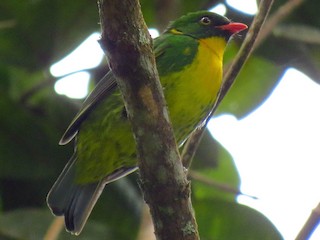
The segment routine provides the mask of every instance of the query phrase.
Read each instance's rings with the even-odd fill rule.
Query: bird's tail
[[[96,202],[100,196],[103,190],[105,185],[118,179],[123,177],[136,170],[137,166],[129,167],[124,167],[116,170],[98,182],[83,184],[75,184],[75,165],[77,157],[75,152],[69,161],[58,178],[49,192],[47,198],[47,203],[53,214],[57,216],[64,216],[66,229],[73,234],[78,235],[82,230]]]
[[[49,192],[47,198],[47,203],[53,214],[57,216],[65,216],[65,226],[67,230],[73,234],[77,235],[81,232],[96,202],[100,196],[102,192],[105,185],[105,182],[102,181],[88,184],[78,185],[74,183],[75,175],[75,169],[74,165],[77,159],[75,153],[65,167],[57,180]]]

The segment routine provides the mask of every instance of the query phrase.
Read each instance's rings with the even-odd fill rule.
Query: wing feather
[[[94,89],[90,94],[85,100],[83,103],[81,108],[70,124],[65,132],[62,137],[59,143],[60,145],[64,145],[70,142],[76,135],[82,122],[85,120],[90,113],[101,100],[107,97],[115,91],[117,87],[117,84],[114,76],[112,72],[113,71],[109,71],[98,83]]]
[[[65,132],[59,142],[60,145],[64,145],[70,142],[76,135],[83,121],[87,118],[90,113],[102,99],[104,99],[114,92],[117,88],[117,83],[112,71],[109,71],[98,83],[94,89],[86,99],[83,103],[81,108],[70,124]],[[159,44],[166,41],[158,41],[159,39],[155,39],[154,46],[154,50],[156,59],[160,57],[168,46],[165,44]]]

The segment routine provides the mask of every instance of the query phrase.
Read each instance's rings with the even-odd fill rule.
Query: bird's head
[[[247,25],[242,23],[232,22],[227,18],[212,12],[206,11],[200,11],[198,12],[190,13],[186,15],[181,17],[175,21],[170,24],[166,31],[171,33],[176,34],[186,35],[197,39],[201,39],[213,37],[223,37],[227,42],[231,36],[247,28]]]

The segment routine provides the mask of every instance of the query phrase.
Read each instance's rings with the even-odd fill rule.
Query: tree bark
[[[131,123],[137,146],[138,162],[140,171],[141,183],[145,200],[149,206],[155,228],[155,233],[158,240],[171,239],[177,240],[181,239],[192,240],[199,239],[197,227],[190,199],[190,186],[182,165],[174,137],[156,67],[152,47],[152,41],[142,16],[138,0],[100,0],[98,2],[101,24],[102,34],[100,42],[107,56],[110,67],[117,79],[118,85],[122,93],[128,116]]]

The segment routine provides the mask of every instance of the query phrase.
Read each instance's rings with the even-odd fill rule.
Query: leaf
[[[47,230],[54,218],[48,209],[21,209],[19,210],[11,211],[0,215],[0,239],[5,239],[3,238],[15,240],[21,239],[26,240],[32,240],[43,239],[44,236]],[[93,221],[89,220],[85,228],[86,228],[80,236],[73,236],[66,232],[63,228],[58,240],[77,239],[86,239],[90,240],[97,239],[115,239],[112,235],[108,227],[103,224]]]
[[[276,35],[276,27],[275,30],[255,52],[255,54],[266,59],[273,62],[279,66],[284,70],[289,67],[293,67],[303,72],[319,84],[320,80],[319,62],[320,60],[319,53],[316,58],[313,52],[320,52],[320,45],[308,44],[304,42],[297,41],[290,39],[281,37]],[[303,3],[293,12],[284,19],[281,23],[283,25],[293,25],[308,26],[308,28],[319,29],[320,23],[319,12],[320,2],[317,0],[309,0],[307,4]],[[280,0],[278,1],[274,1],[273,10],[270,15],[274,12],[278,11],[279,7],[288,2],[284,0]],[[296,38],[303,37],[303,33],[299,31],[295,32]]]
[[[88,0],[70,1],[55,0],[55,1],[46,0],[40,1],[27,1],[12,0],[8,1],[1,1],[0,6],[0,21],[12,21],[11,25],[5,28],[0,31],[0,62],[6,62],[6,64],[24,67],[30,71],[43,70],[55,61],[64,56],[73,49],[91,33],[99,29],[97,8],[95,4]]]
[[[207,169],[208,167],[212,168],[216,168],[218,166],[219,158],[218,159],[219,153],[219,148],[220,146],[218,142],[214,139],[210,133],[208,128],[206,128],[204,132],[201,140],[195,154],[194,159],[192,162],[192,169],[195,170]]]
[[[307,1],[309,2],[300,4],[298,8],[283,20],[283,22],[287,23],[289,22],[296,23],[313,26],[317,27],[320,26],[319,11],[320,6],[320,2],[317,0],[309,0]],[[283,6],[286,2],[287,4],[287,0],[279,0],[274,2],[272,9],[271,15],[278,10],[280,6]]]
[[[217,110],[216,114],[230,113],[240,118],[244,117],[260,105],[270,94],[278,82],[280,77],[282,73],[281,69],[271,62],[260,57],[252,56],[246,63],[237,78],[234,84],[230,90],[222,101]],[[227,55],[229,58],[231,57]]]
[[[229,240],[233,239],[240,240],[255,240],[259,239],[268,240],[277,240],[283,239],[279,232],[271,222],[263,215],[255,210],[243,205],[233,202],[225,201],[214,199],[208,199],[202,200],[194,199],[193,204],[197,217],[197,223],[198,221],[200,235],[202,240]]]
[[[240,178],[238,172],[231,156],[212,136],[208,130],[206,130],[200,144],[193,161],[192,169],[196,169],[197,173],[207,177],[213,181],[222,184],[227,185],[235,190],[239,189],[240,182]],[[201,199],[214,197],[217,198],[228,199],[233,201],[236,196],[234,193],[226,192],[204,183],[198,180],[194,179],[192,182],[193,189],[193,193],[197,198]]]
[[[115,239],[130,240],[134,238],[137,234],[140,221],[140,215],[142,203],[142,198],[139,190],[137,184],[133,184],[136,180],[135,174],[131,174],[130,178],[127,177],[119,180],[107,186],[93,210],[88,222],[82,232],[79,239]],[[9,211],[1,215],[0,212],[0,240],[4,237],[12,237],[9,239],[42,239],[43,235],[53,220],[54,219],[47,207],[43,209],[30,209],[20,208],[20,210]],[[19,182],[9,182],[10,185],[5,189],[1,184],[1,190],[6,193],[4,197],[6,208],[12,208],[23,207],[22,205],[28,206],[33,205],[38,201],[42,207],[45,203],[45,197],[50,188],[47,181],[27,181]],[[76,239],[63,229],[60,239]],[[13,188],[16,191],[14,196],[8,191],[13,191],[8,188]],[[12,207],[7,203],[10,199],[12,203]]]
[[[57,143],[67,123],[71,118],[72,112],[63,101],[49,101],[50,98],[36,109],[29,109],[16,103],[3,95],[0,98],[0,110],[3,117],[0,118],[0,130],[1,134],[0,141],[0,177],[12,179],[46,179],[57,175],[59,170],[66,162],[71,154],[72,143],[69,148],[61,149]]]

